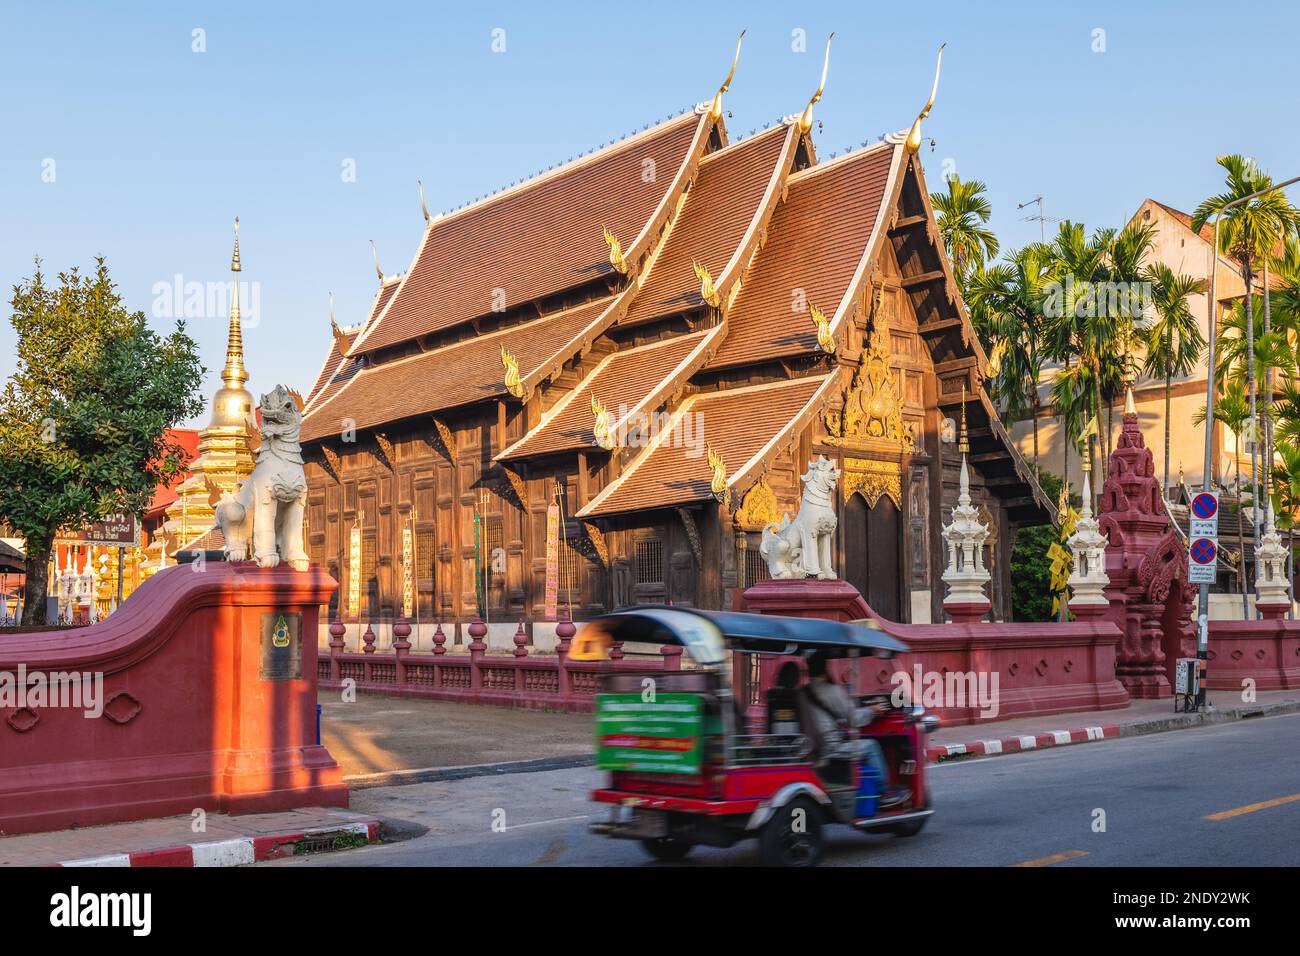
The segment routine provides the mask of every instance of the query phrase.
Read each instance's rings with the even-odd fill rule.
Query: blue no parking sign
[[[1217,539],[1218,528],[1219,501],[1217,492],[1200,492],[1193,498],[1190,507],[1189,534],[1193,539],[1200,538]]]

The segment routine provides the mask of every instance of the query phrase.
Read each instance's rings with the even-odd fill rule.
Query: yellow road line
[[[1012,864],[1013,867],[1041,867],[1050,865],[1070,859],[1084,857],[1088,855],[1087,851],[1072,850],[1039,859]]]
[[[1272,808],[1294,802],[1300,801],[1300,793],[1248,805],[1208,815],[1202,819],[1213,821],[1219,821],[1258,811]]]

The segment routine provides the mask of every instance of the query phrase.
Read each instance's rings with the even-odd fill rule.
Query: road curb
[[[1104,725],[1053,731],[1039,734],[986,739],[963,744],[936,745],[926,748],[928,762],[939,763],[972,756],[991,756],[1108,739],[1125,738],[1264,717],[1280,716],[1300,712],[1300,701],[1283,701],[1278,703],[1244,705],[1228,709],[1176,714],[1117,725]]]
[[[963,744],[936,745],[926,748],[927,761],[934,763],[939,763],[962,757],[973,756],[991,756],[1120,737],[1122,728],[1118,725],[1101,725],[1027,735],[1021,735],[981,740]]]
[[[341,837],[364,837],[367,843],[378,841],[381,824],[376,818],[276,834],[235,838],[127,853],[120,853],[63,861],[51,865],[58,867],[219,867],[243,865],[294,855],[301,844],[315,844]]]

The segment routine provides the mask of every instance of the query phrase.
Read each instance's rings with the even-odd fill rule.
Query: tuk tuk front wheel
[[[679,861],[687,856],[693,845],[682,841],[666,837],[662,838],[647,838],[639,841],[648,854],[660,861],[672,862]]]
[[[761,858],[764,864],[770,866],[815,866],[821,858],[824,842],[820,807],[807,797],[797,797],[778,809],[762,830],[759,838]]]

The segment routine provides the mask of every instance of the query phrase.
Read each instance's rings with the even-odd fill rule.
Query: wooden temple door
[[[898,508],[887,495],[881,495],[873,506],[869,506],[861,494],[853,494],[845,504],[842,517],[843,565],[839,575],[856,587],[873,610],[889,620],[901,620],[902,565],[901,542],[901,517]]]

